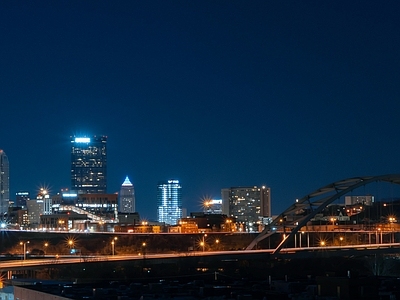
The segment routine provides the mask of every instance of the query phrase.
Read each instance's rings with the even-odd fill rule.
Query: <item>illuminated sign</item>
[[[218,199],[213,199],[215,200],[210,200],[209,203],[213,205],[218,205],[218,204],[222,205],[222,199],[216,200]]]
[[[75,193],[66,193],[62,194],[62,196],[67,198],[68,197],[77,197],[77,194]]]
[[[17,192],[16,195],[21,196],[28,196],[29,194],[29,192]]]
[[[75,138],[75,142],[78,143],[90,143],[90,138],[82,137],[78,138]]]

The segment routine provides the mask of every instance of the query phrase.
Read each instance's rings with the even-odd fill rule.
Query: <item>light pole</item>
[[[232,231],[232,223],[231,225],[232,221],[233,220],[227,219],[226,222],[227,227],[227,231],[230,232]]]
[[[74,245],[74,241],[71,239],[68,240],[68,245],[70,249],[70,254],[73,254],[71,252]]]
[[[382,244],[383,242],[383,238],[382,229],[380,228],[378,228],[378,230],[380,234],[380,242],[378,243]]]
[[[47,243],[49,242],[45,242],[44,245],[44,255],[46,255],[46,252],[48,251],[46,251],[49,244]]]
[[[201,244],[203,248],[203,253],[205,250],[205,238],[207,235],[208,234],[204,234],[203,237]]]
[[[115,253],[115,245],[116,241],[118,238],[119,237],[114,237],[112,241],[111,240],[112,250],[112,254],[114,257]]]
[[[20,245],[23,246],[23,260],[26,260],[26,244],[29,244],[30,242],[31,241],[28,241],[24,242],[20,242]]]
[[[396,219],[396,218],[392,216],[393,217],[389,217],[390,229],[390,243],[395,242],[395,238],[393,232],[393,223],[398,221]]]
[[[340,248],[342,245],[343,237],[341,235],[339,239],[340,239]]]
[[[143,259],[145,259],[146,251],[146,242],[144,242],[142,243],[143,251]]]

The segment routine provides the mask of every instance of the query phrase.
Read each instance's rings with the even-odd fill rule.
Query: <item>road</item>
[[[153,254],[139,255],[124,255],[102,256],[47,256],[43,258],[39,258],[22,260],[12,260],[0,262],[0,270],[7,270],[48,265],[54,265],[97,262],[116,261],[164,259],[181,257],[200,256],[213,256],[224,255],[228,256],[239,255],[248,255],[260,253],[271,254],[273,253],[274,249],[265,249],[259,250],[219,251],[208,251],[204,252],[200,251],[193,252],[179,253]],[[375,251],[385,251],[385,249],[400,249],[400,243],[389,243],[387,244],[374,244],[356,245],[336,246],[314,247],[292,248],[285,248],[280,251],[280,255],[310,252],[308,253],[323,252],[329,252],[344,255],[351,250],[359,252],[364,251],[368,252]]]

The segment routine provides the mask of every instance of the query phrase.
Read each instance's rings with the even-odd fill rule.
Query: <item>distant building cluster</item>
[[[127,175],[122,183],[118,193],[109,194],[107,190],[107,136],[102,135],[89,137],[71,137],[71,181],[70,188],[62,190],[52,196],[48,190],[43,188],[32,198],[30,192],[22,190],[17,192],[13,201],[10,198],[9,161],[4,151],[0,149],[0,211],[2,218],[2,226],[11,226],[22,229],[65,231],[80,231],[161,232],[201,232],[218,231],[233,232],[237,231],[248,232],[260,232],[271,217],[271,201],[270,188],[265,186],[235,187],[221,189],[221,199],[203,199],[203,210],[199,212],[191,212],[188,217],[182,205],[182,187],[179,180],[173,179],[158,182],[156,195],[157,205],[157,221],[142,220],[136,209],[136,199],[134,186]]]

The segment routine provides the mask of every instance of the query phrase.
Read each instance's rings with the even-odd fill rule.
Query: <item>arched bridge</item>
[[[330,204],[356,189],[375,182],[386,182],[396,184],[400,184],[400,174],[390,174],[392,175],[387,175],[351,178],[332,183],[317,190],[299,199],[273,220],[271,224],[267,225],[263,231],[253,240],[247,248],[247,250],[251,250],[261,241],[271,236],[279,231],[284,233],[284,237],[282,240],[272,253],[277,254],[304,226],[318,214],[320,213]]]

